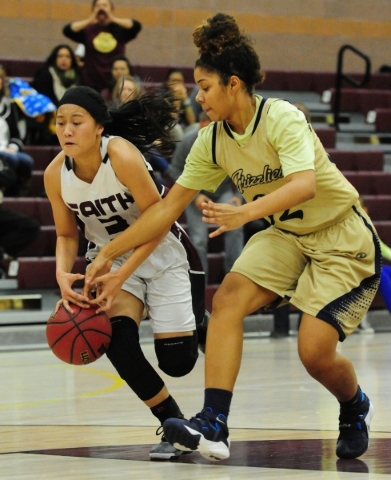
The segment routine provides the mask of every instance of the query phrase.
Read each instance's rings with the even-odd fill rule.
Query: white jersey
[[[80,226],[86,238],[90,243],[85,257],[90,261],[94,259],[100,249],[128,227],[141,215],[140,211],[127,187],[120,182],[113,169],[107,151],[107,146],[112,136],[103,136],[101,144],[101,152],[102,162],[96,175],[91,183],[84,182],[75,175],[73,168],[73,158],[66,157],[61,170],[61,194],[65,203],[76,215]],[[135,272],[136,276],[142,278],[150,278],[170,268],[186,263],[186,253],[181,243],[170,231],[160,244]],[[144,159],[147,169],[152,172],[151,166]],[[123,257],[127,258],[131,254],[131,250]]]

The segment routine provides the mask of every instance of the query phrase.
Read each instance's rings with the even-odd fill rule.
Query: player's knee
[[[314,378],[319,378],[332,367],[332,363],[328,355],[322,355],[319,349],[315,349],[309,346],[299,348],[299,356],[302,363],[305,368],[310,375]]]
[[[155,340],[155,350],[158,361],[159,368],[168,375],[174,377],[180,377],[186,375],[193,369],[198,357],[198,342],[196,332],[194,331],[192,336],[170,337],[172,338],[158,339]]]
[[[163,381],[145,357],[141,349],[139,338],[138,327],[135,321],[129,317],[122,316],[118,316],[111,319],[112,325],[112,339],[106,354],[120,376],[139,397],[143,401],[149,400],[159,393],[164,385]]]

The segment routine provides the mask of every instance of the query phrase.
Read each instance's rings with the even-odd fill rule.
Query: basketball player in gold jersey
[[[228,174],[248,203],[241,206],[204,203],[204,222],[219,224],[213,237],[258,218],[268,219],[271,227],[253,236],[214,296],[206,346],[205,399],[203,410],[190,420],[169,419],[164,422],[164,432],[169,442],[182,450],[197,450],[210,461],[229,457],[229,438],[227,419],[242,354],[244,316],[260,308],[268,308],[290,302],[304,312],[298,336],[299,356],[308,373],[333,394],[340,403],[339,431],[336,454],[341,458],[355,458],[367,451],[369,427],[374,407],[359,386],[352,363],[336,351],[337,344],[353,332],[368,309],[377,290],[381,266],[380,246],[374,227],[358,201],[358,193],[331,161],[302,112],[288,102],[254,95],[254,88],[263,78],[259,59],[248,37],[241,32],[233,17],[223,14],[217,14],[195,30],[193,37],[200,54],[194,73],[199,90],[196,98],[213,122],[200,133],[189,155],[184,172],[165,199],[150,207],[135,223],[103,248],[91,266],[86,288],[97,281],[95,274],[113,258],[155,237],[172,223],[201,189],[214,191]],[[108,290],[96,299],[97,304],[109,297]]]

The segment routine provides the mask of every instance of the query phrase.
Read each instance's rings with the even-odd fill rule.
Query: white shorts
[[[147,309],[153,333],[182,332],[191,331],[196,329],[195,317],[193,312],[191,286],[189,275],[189,266],[185,249],[181,242],[170,232],[163,241],[129,278],[122,284],[122,290],[127,291],[142,301]],[[111,271],[116,270],[125,262],[129,255],[128,253],[114,260]],[[95,257],[91,249],[88,254],[89,258]]]

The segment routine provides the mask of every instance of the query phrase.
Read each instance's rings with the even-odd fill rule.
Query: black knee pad
[[[158,361],[159,368],[168,375],[174,377],[180,377],[185,375],[192,370],[198,357],[198,343],[196,330],[194,331],[192,336],[185,336],[160,339],[155,339],[155,350]]]
[[[138,326],[132,318],[124,316],[111,317],[112,329],[112,339],[106,354],[120,376],[130,387],[141,400],[145,401],[151,399],[160,392],[164,385],[163,381],[145,357],[141,349],[139,338]]]

